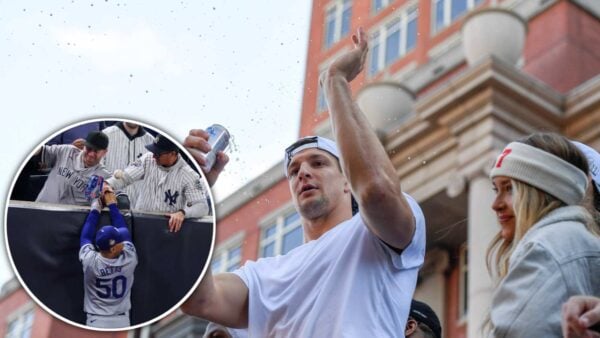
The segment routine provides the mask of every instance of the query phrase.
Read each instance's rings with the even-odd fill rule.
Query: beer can
[[[211,146],[211,151],[205,154],[206,164],[202,168],[205,173],[209,172],[212,168],[216,161],[218,151],[225,151],[225,150],[229,144],[230,139],[230,135],[227,129],[221,125],[217,124],[213,124],[206,129],[206,131],[209,135],[208,142]]]

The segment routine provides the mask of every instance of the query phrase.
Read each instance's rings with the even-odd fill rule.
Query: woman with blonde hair
[[[590,213],[582,205],[588,182],[588,166],[585,156],[567,139],[557,134],[535,133],[522,140],[510,143],[497,158],[490,175],[496,195],[492,207],[502,228],[488,248],[487,257],[488,268],[498,285],[493,297],[487,328],[491,337],[561,337],[561,306],[571,295],[584,294],[600,296],[600,240]]]

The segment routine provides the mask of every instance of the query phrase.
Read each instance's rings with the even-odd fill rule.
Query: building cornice
[[[383,142],[402,181],[404,189],[420,200],[428,198],[445,189],[449,194],[458,195],[469,179],[486,173],[492,160],[506,143],[536,130],[560,131],[565,119],[565,99],[563,95],[540,81],[524,73],[518,68],[493,58],[489,58],[459,73],[435,90],[419,98],[415,104],[413,116],[397,130],[386,135]]]

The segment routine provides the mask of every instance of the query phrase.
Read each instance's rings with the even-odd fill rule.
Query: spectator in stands
[[[109,138],[108,152],[104,158],[104,163],[107,169],[117,176],[119,176],[119,171],[121,171],[138,159],[149,150],[144,146],[153,142],[154,137],[141,126],[132,122],[119,122],[102,130]],[[128,195],[131,205],[135,205],[137,195],[140,190],[141,181],[132,183],[123,190]]]
[[[106,155],[109,142],[108,137],[103,133],[99,131],[90,131],[85,140],[85,144],[82,150],[70,144],[58,145],[44,145],[41,149],[40,160],[41,166],[50,168],[50,172],[44,186],[37,197],[36,202],[57,203],[65,204],[88,205],[89,203],[85,195],[85,189],[91,176],[95,175],[108,178],[112,175],[101,162],[102,158]]]

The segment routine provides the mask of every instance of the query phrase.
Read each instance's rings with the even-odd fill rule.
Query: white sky
[[[213,123],[225,125],[233,136],[235,146],[230,154],[231,162],[214,189],[216,200],[222,199],[278,162],[285,147],[295,140],[298,133],[309,27],[311,1],[124,1],[120,0],[82,1],[18,1],[0,0],[0,111],[4,121],[1,142],[0,192],[6,196],[19,165],[42,140],[71,123],[90,118],[119,117],[136,119],[158,127],[181,141],[191,128],[204,128]],[[12,276],[4,249],[0,255],[0,285]],[[4,230],[0,239],[4,246]]]

